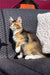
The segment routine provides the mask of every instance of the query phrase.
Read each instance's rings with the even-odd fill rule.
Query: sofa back
[[[6,57],[6,53],[7,55],[6,50],[6,46],[7,46],[6,42],[6,38],[4,37],[6,37],[5,32],[5,28],[3,19],[2,12],[0,9],[0,58]]]
[[[9,21],[10,16],[13,17],[16,20],[18,16],[21,16],[22,17],[22,26],[23,26],[24,30],[29,31],[29,32],[33,32],[36,33],[36,29],[37,29],[37,15],[38,13],[45,13],[45,12],[50,12],[50,10],[40,10],[40,9],[4,9],[2,10],[2,18],[3,18],[3,21],[1,21],[3,23],[3,27],[1,31],[2,32],[1,35],[2,37],[1,37],[1,40],[2,40],[2,38],[4,39],[5,38],[5,42],[6,42],[6,44],[9,44],[6,46],[6,49],[4,48],[4,49],[2,49],[4,53],[4,49],[6,50],[6,55],[7,55],[7,57],[11,58],[10,57],[14,57],[15,54],[15,43],[13,42],[13,40],[12,40],[12,36],[13,35],[9,27],[10,26],[10,22]],[[2,36],[2,33],[4,34],[4,36]],[[0,24],[1,27],[1,24]],[[0,16],[1,16],[1,15]],[[5,46],[4,47],[5,47]],[[2,47],[3,48],[3,47]]]

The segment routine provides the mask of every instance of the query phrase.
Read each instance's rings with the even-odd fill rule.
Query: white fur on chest
[[[19,29],[20,30],[15,29],[17,30],[13,31],[13,36],[21,30]]]
[[[16,42],[18,42],[20,39],[14,37],[16,33],[17,33],[21,30],[17,30],[13,31],[13,40]]]

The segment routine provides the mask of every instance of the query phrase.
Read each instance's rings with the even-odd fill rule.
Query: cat
[[[16,44],[16,48],[15,49],[16,53],[20,53],[19,52],[21,53],[16,57],[20,58],[24,57],[22,56],[25,55],[25,59],[36,59],[45,57],[42,53],[42,48],[39,40],[35,33],[25,31],[22,26],[22,18],[20,16],[16,19],[18,20],[14,20],[11,16],[10,19],[10,28],[13,32],[13,40],[14,40]],[[22,46],[23,52],[21,49]]]

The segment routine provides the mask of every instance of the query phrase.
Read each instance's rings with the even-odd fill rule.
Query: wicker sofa
[[[29,60],[25,60],[24,58],[20,59],[15,59],[14,57],[16,54],[14,48],[15,50],[15,44],[12,38],[12,33],[9,27],[10,24],[9,19],[11,15],[14,19],[17,19],[18,16],[21,16],[23,20],[23,28],[27,31],[36,33],[37,23],[37,14],[39,13],[50,12],[50,10],[46,10],[34,9],[2,9],[4,10],[0,10],[0,75],[50,75],[50,58],[48,58],[50,57],[41,59]]]

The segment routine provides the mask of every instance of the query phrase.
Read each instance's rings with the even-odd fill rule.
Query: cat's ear
[[[11,24],[12,20],[13,22],[14,20],[11,16],[9,20]]]
[[[17,18],[18,22],[18,23],[22,23],[22,18],[20,16]]]

